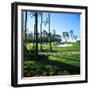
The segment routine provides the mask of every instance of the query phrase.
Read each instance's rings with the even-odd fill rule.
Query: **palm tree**
[[[49,27],[48,25],[49,33],[49,51],[52,51],[51,41],[51,37],[50,26],[50,20],[51,22],[50,17],[50,11],[48,14],[48,19],[49,23],[48,21]]]
[[[54,43],[55,43],[56,31],[55,29],[51,30],[53,31],[51,36],[51,40],[53,38]]]
[[[33,27],[34,27],[33,39],[33,49],[35,49],[35,23]],[[35,12],[30,12],[30,17],[35,19]]]
[[[48,23],[48,29],[49,35],[48,33],[49,38],[48,36],[49,40],[49,51],[53,50],[52,49],[51,42],[51,38],[50,25],[50,11],[48,14],[48,19],[47,17],[45,21],[44,22],[45,27]]]
[[[69,37],[69,33],[67,31],[66,33],[66,41],[67,41]]]
[[[35,12],[35,37],[36,45],[35,43],[36,47],[36,52],[35,53],[37,57],[38,53],[38,14],[39,13]]]
[[[42,52],[42,23],[43,17],[43,13],[40,13],[41,18],[40,29],[40,46]]]
[[[53,35],[56,35],[56,31],[57,30],[53,29]]]
[[[73,41],[74,35],[73,30],[69,30],[71,31],[69,32],[72,39]]]
[[[44,35],[42,36],[47,36],[48,34],[49,33],[45,30],[43,30],[42,34]]]
[[[78,36],[76,35],[74,35],[74,39],[77,40]]]
[[[37,15],[40,16],[41,20],[40,27],[40,47],[42,51],[42,22],[43,16],[42,12],[37,12]],[[31,18],[34,17],[35,19],[35,12],[31,12]],[[35,42],[36,37],[35,39],[36,36],[35,33],[35,28],[36,28],[34,24],[34,42]],[[33,44],[33,49],[34,47],[34,43]]]
[[[66,44],[69,37],[69,36],[68,32],[63,32],[63,39],[64,37]]]
[[[28,38],[32,44],[33,41],[33,32],[31,31],[29,31]]]
[[[62,34],[62,35],[65,40],[65,36],[66,36],[64,31]]]
[[[26,41],[27,35],[27,11],[25,11],[25,44],[27,40]]]
[[[24,18],[25,22],[25,24],[23,20],[24,26],[24,50],[26,51],[27,50],[26,46],[27,38],[27,11],[25,11],[25,20]]]

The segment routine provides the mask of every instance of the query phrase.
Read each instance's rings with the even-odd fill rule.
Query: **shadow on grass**
[[[63,56],[63,58],[62,56],[58,56],[58,57],[62,58],[66,59],[70,61],[73,61],[80,62],[80,58],[76,58]]]
[[[48,64],[56,66],[60,68],[62,68],[62,70],[68,71],[68,72],[73,74],[78,73],[79,75],[80,71],[80,67],[78,67],[68,64],[55,60],[54,61],[52,60],[48,60],[48,56],[46,56],[47,58],[42,59],[43,55],[42,58],[40,54],[39,57],[39,61],[44,63],[48,63]],[[45,56],[44,55],[44,57],[45,57]],[[45,61],[45,59],[46,59],[46,60]]]
[[[43,63],[53,66],[55,66],[59,68],[63,71],[65,71],[70,72],[68,73],[72,75],[76,74],[80,74],[80,67],[71,65],[71,64],[64,63],[56,60],[57,61],[53,60],[55,61],[49,59],[48,61],[48,55],[37,55],[39,56],[34,55],[30,55],[25,57],[27,59],[25,60],[30,60],[41,63],[41,64],[45,64]]]

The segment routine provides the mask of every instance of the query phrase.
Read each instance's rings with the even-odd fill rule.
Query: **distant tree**
[[[33,41],[33,32],[31,31],[29,31],[27,37],[28,35],[27,39],[28,37],[28,42],[32,43]]]
[[[62,33],[63,35],[63,39],[64,37],[66,44],[67,42],[67,41],[69,37],[69,36],[68,32],[64,32]]]
[[[69,32],[70,36],[72,39],[73,41],[74,37],[74,33],[73,30],[69,30],[71,31]]]
[[[48,32],[45,30],[43,30],[42,33],[42,42],[48,42]]]
[[[65,40],[65,38],[66,36],[64,31],[62,34],[62,35]]]
[[[52,31],[53,36],[54,35],[56,35],[56,30],[54,28]]]
[[[42,32],[43,36],[48,36],[48,32],[46,30],[42,30],[44,31]]]
[[[56,31],[57,30],[53,29],[51,35],[51,42],[55,42],[56,38]]]
[[[78,36],[76,35],[74,35],[74,39],[77,40]]]
[[[48,18],[45,19],[47,20],[43,21],[45,27],[49,22]]]

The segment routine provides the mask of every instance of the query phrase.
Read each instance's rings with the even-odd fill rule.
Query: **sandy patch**
[[[59,45],[56,46],[60,47],[70,47],[74,45],[71,44],[63,44]]]

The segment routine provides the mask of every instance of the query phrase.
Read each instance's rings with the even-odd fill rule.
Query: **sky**
[[[69,13],[54,13],[56,12],[52,13],[54,12],[50,13],[50,23],[51,21],[50,28],[51,33],[53,30],[56,30],[56,34],[62,35],[62,32],[70,32],[68,31],[73,30],[74,34],[74,35],[78,35],[79,38],[80,34],[80,14],[77,14],[73,13],[75,14]],[[34,28],[33,28],[35,21],[34,23],[35,18],[31,16],[31,12],[28,12],[27,19],[27,26],[28,32],[32,31],[33,33]],[[48,13],[47,12],[43,12],[43,22],[47,19],[45,18],[48,18]],[[49,31],[48,30],[48,23],[45,27],[44,22],[42,25],[43,30]],[[38,16],[38,33],[40,30],[40,16]],[[24,17],[25,19],[25,14],[23,11]]]

